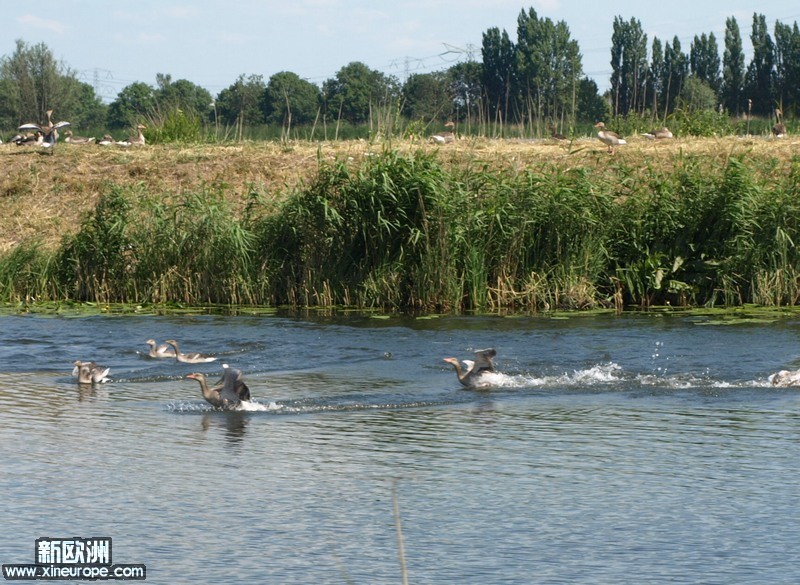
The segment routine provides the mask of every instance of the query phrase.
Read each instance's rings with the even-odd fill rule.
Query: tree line
[[[746,114],[768,116],[779,106],[787,116],[795,117],[800,109],[800,31],[796,22],[791,26],[776,22],[771,37],[764,15],[754,14],[750,38],[755,52],[746,67],[741,34],[735,17],[727,18],[722,55],[714,33],[696,35],[685,54],[677,36],[667,43],[654,36],[650,44],[639,19],[616,17],[612,29],[610,90],[600,96],[597,84],[583,73],[582,56],[566,22],[539,17],[533,8],[519,12],[515,38],[505,30],[490,27],[482,36],[481,61],[470,59],[438,72],[410,74],[403,82],[359,62],[349,63],[319,86],[285,70],[266,79],[261,74],[242,75],[215,96],[191,81],[159,73],[153,85],[138,81],[123,88],[109,105],[104,104],[91,85],[78,80],[76,72],[54,58],[46,44],[30,45],[19,39],[12,55],[0,58],[0,127],[11,130],[24,122],[45,120],[46,109],[56,109],[58,119],[68,119],[77,127],[96,129],[124,129],[143,121],[162,130],[161,140],[197,134],[210,128],[241,138],[249,129],[272,124],[287,133],[298,127],[319,128],[326,138],[335,137],[343,125],[364,126],[384,131],[420,130],[451,120],[467,131],[495,135],[514,127],[529,135],[540,135],[549,124],[569,127],[614,116],[636,115],[661,121],[678,110],[721,110],[731,116]]]

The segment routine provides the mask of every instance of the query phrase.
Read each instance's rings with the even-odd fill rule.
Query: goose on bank
[[[95,137],[91,137],[75,136],[71,130],[67,130],[64,134],[65,136],[64,141],[71,144],[78,145],[83,145],[94,144],[96,140]]]
[[[497,353],[493,347],[488,349],[478,350],[474,352],[475,361],[467,360],[462,360],[467,369],[462,368],[461,362],[456,358],[452,357],[444,358],[445,362],[450,364],[454,367],[459,382],[463,385],[469,387],[481,387],[487,384],[485,380],[482,380],[484,374],[496,371],[492,359]]]
[[[190,373],[187,378],[196,380],[200,385],[202,394],[204,398],[208,403],[217,408],[230,409],[234,409],[239,406],[242,402],[249,402],[251,398],[250,392],[248,387],[243,380],[243,375],[241,371],[224,364],[224,369],[222,379],[212,387],[209,387],[205,374],[201,373]]]
[[[619,145],[623,145],[627,144],[625,140],[620,137],[617,133],[607,130],[603,122],[599,122],[593,126],[598,129],[597,135],[599,140],[608,146],[608,152],[612,154],[615,152],[615,147]]]
[[[672,132],[665,126],[662,127],[643,134],[642,135],[647,138],[653,140],[666,140],[671,139],[674,137]]]
[[[36,123],[27,123],[18,127],[18,131],[29,130],[33,130],[42,133],[42,146],[49,147],[54,146],[58,138],[58,129],[65,127],[70,126],[70,122],[64,121],[60,121],[54,124],[51,120],[51,117],[53,110],[51,109],[46,111],[48,120],[46,124],[41,125]]]
[[[787,134],[787,130],[785,125],[782,121],[782,110],[776,107],[775,114],[776,118],[776,122],[773,127],[772,130],[773,135],[777,138],[782,138]]]
[[[107,382],[109,380],[107,377],[111,369],[99,366],[93,361],[89,362],[75,361],[72,375],[78,378],[79,384],[95,384]]]
[[[144,146],[146,141],[145,142],[145,137],[142,131],[144,129],[146,129],[146,125],[141,124],[136,125],[137,135],[133,137],[128,138],[125,142],[132,146]]]
[[[180,350],[177,341],[171,339],[164,342],[169,345],[170,345],[174,348],[176,361],[184,363],[206,363],[215,361],[218,358],[194,352],[194,353],[183,354]]]

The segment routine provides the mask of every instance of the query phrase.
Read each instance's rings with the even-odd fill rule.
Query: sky
[[[262,75],[266,83],[275,72],[290,71],[319,86],[354,60],[404,81],[409,74],[439,71],[470,58],[480,61],[482,34],[493,26],[505,31],[516,42],[516,21],[521,11],[533,8],[539,17],[566,22],[581,51],[584,73],[595,81],[602,92],[609,87],[611,38],[615,16],[639,19],[651,45],[654,35],[665,42],[678,36],[683,52],[688,54],[694,35],[713,32],[722,52],[726,18],[734,16],[739,25],[747,62],[752,51],[749,40],[754,12],[765,15],[771,36],[776,21],[791,25],[800,19],[800,4],[795,0],[672,0],[665,2],[646,0],[384,0],[48,0],[15,2],[3,1],[0,9],[4,30],[0,56],[11,56],[18,38],[31,45],[42,42],[83,81],[93,85],[105,103],[111,102],[122,88],[137,81],[156,86],[156,73],[169,74],[173,81],[183,78],[207,89],[214,96],[234,83],[240,75]]]

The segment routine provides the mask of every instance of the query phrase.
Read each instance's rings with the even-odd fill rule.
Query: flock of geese
[[[44,124],[34,123],[26,123],[19,126],[18,133],[9,141],[19,146],[37,146],[52,150],[59,137],[59,130],[71,126],[70,122],[66,121],[52,122],[53,109],[46,111],[47,120]],[[146,126],[140,123],[136,127],[137,135],[117,142],[111,135],[105,135],[102,139],[98,140],[94,137],[75,136],[71,130],[64,131],[64,142],[76,145],[86,145],[97,144],[103,146],[113,145],[122,147],[139,146],[144,146],[146,142],[145,137],[142,131]]]
[[[222,364],[223,372],[222,377],[211,387],[205,374],[198,372],[189,373],[186,378],[199,382],[202,396],[212,407],[224,410],[234,410],[240,407],[242,403],[251,401],[250,389],[245,382],[241,370]],[[491,375],[497,373],[493,359],[498,354],[494,348],[475,350],[473,360],[460,360],[454,357],[447,357],[442,360],[453,366],[459,383],[468,388],[478,389],[490,387],[492,383]],[[145,342],[149,347],[148,356],[155,359],[172,358],[181,363],[207,363],[215,361],[215,357],[198,353],[182,353],[176,340],[169,339],[161,346],[153,339],[149,339]],[[109,381],[110,369],[91,362],[75,361],[72,373],[80,385],[94,385]],[[782,370],[768,377],[772,385],[778,387],[800,387],[800,371]]]
[[[196,380],[199,384],[203,398],[214,407],[226,410],[235,410],[244,402],[251,402],[250,388],[245,384],[242,371],[224,364],[222,378],[211,387],[205,374],[198,372],[189,373],[185,378]],[[469,388],[486,388],[485,374],[496,372],[493,360],[497,353],[494,348],[474,351],[474,360],[463,360],[464,368],[458,359],[452,357],[444,358],[444,362],[451,364],[454,368],[459,382]],[[180,349],[177,341],[171,339],[160,345],[153,339],[149,339],[145,342],[149,347],[148,356],[157,359],[167,359],[174,358],[177,362],[196,364],[216,361],[217,357],[196,353],[183,353]],[[72,375],[77,378],[80,385],[96,385],[109,381],[110,368],[99,365],[93,361],[79,361],[74,361]]]
[[[608,147],[608,152],[614,155],[615,147],[627,144],[625,140],[617,133],[606,129],[604,122],[599,122],[593,126],[597,129],[597,138]],[[665,125],[660,128],[641,134],[645,138],[658,141],[667,140],[674,138],[673,134]],[[787,129],[782,119],[782,110],[776,107],[775,114],[776,121],[772,128],[772,135],[776,138],[784,138],[787,134]],[[565,139],[565,137],[555,134],[555,127],[551,126],[551,136],[556,139]]]
[[[213,407],[224,410],[236,410],[244,403],[251,401],[251,395],[241,370],[222,363],[223,372],[222,377],[211,387],[206,375],[199,372],[190,373],[185,377],[198,382],[204,399]],[[474,351],[474,360],[460,360],[454,357],[447,357],[442,360],[453,366],[459,383],[468,388],[477,389],[487,388],[492,386],[496,370],[493,358],[498,354],[493,347]],[[176,340],[169,339],[161,346],[153,339],[149,339],[145,342],[149,347],[148,357],[157,359],[174,358],[177,362],[196,364],[216,361],[215,357],[198,353],[182,353]],[[94,362],[75,361],[72,375],[78,378],[79,385],[94,385],[109,381],[110,368],[103,367]],[[781,370],[767,378],[773,387],[800,387],[800,371]]]
[[[597,131],[597,138],[606,145],[610,154],[614,154],[616,147],[627,144],[626,140],[617,133],[607,129],[603,121],[594,124]],[[455,126],[453,122],[447,122],[445,126],[446,130],[431,136],[430,141],[436,144],[447,144],[456,141]],[[665,125],[651,131],[642,133],[641,136],[653,141],[663,141],[673,139],[674,135]],[[787,135],[787,129],[782,119],[782,110],[776,108],[775,112],[776,122],[772,128],[772,133],[775,138],[782,138]],[[562,134],[558,133],[555,124],[549,126],[551,140],[560,141],[569,140]]]

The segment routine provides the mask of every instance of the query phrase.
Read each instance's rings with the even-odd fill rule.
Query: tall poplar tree
[[[764,115],[770,114],[774,110],[773,95],[774,53],[774,45],[768,31],[765,16],[761,14],[754,14],[751,38],[753,49],[753,56],[747,70],[745,87],[747,96],[753,103],[753,113]]]
[[[659,112],[662,101],[664,74],[664,53],[661,40],[654,36],[651,49],[651,60],[647,82],[647,92],[648,98],[646,106],[652,109],[653,115],[659,119]]]
[[[708,36],[704,32],[698,37],[696,34],[690,48],[690,70],[693,76],[706,82],[711,89],[719,96],[721,85],[721,77],[720,73],[721,63],[715,35],[712,31]]]
[[[647,36],[643,31],[640,23],[635,17],[625,22],[620,15],[614,19],[612,39],[611,56],[612,75],[611,80],[612,109],[614,115],[626,115],[631,111],[643,110],[646,93],[647,69]]]
[[[482,70],[482,84],[485,95],[485,114],[488,120],[494,122],[508,122],[513,120],[512,115],[517,97],[516,64],[516,48],[505,29],[501,32],[498,27],[489,28],[483,35],[482,52],[483,65]]]
[[[723,57],[722,88],[722,102],[729,113],[738,116],[743,110],[743,99],[745,70],[744,55],[739,27],[735,17],[726,18],[725,45]]]
[[[792,114],[797,115],[800,111],[800,31],[796,22],[791,26],[776,22],[774,31],[775,37],[775,99],[779,106],[783,108],[785,114]]]
[[[523,93],[525,114],[531,122],[534,118],[540,121],[546,118],[558,118],[564,113],[574,114],[573,106],[576,102],[579,83],[582,72],[581,57],[577,41],[571,39],[569,28],[564,21],[554,22],[549,18],[540,19],[532,7],[527,14],[523,10],[518,19],[517,60],[520,87]]]
[[[664,58],[664,66],[662,82],[663,88],[663,101],[662,105],[668,113],[673,111],[675,102],[681,92],[688,73],[689,68],[688,57],[682,52],[680,41],[676,35],[671,44],[667,43],[665,47]]]

